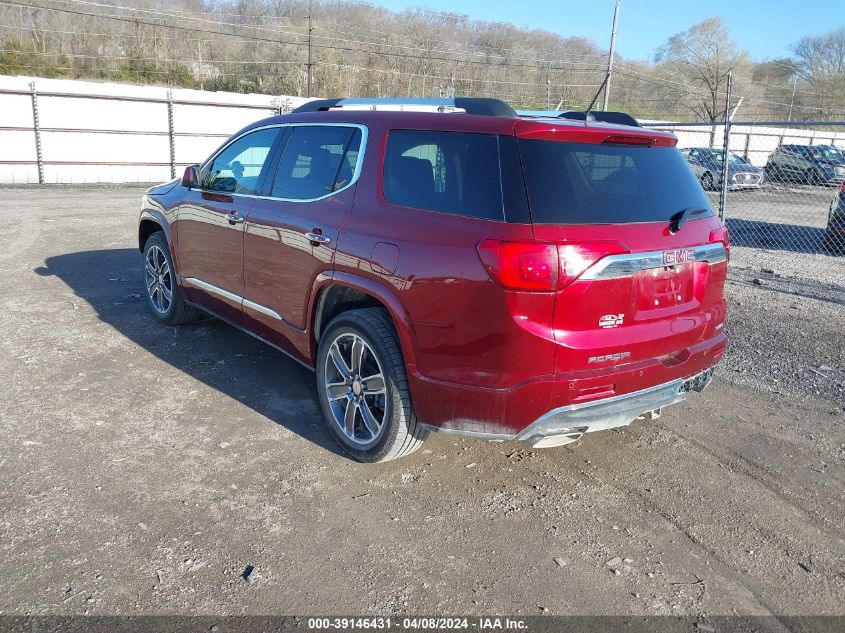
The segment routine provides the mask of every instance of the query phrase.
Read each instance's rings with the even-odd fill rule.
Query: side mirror
[[[181,185],[189,189],[198,187],[199,183],[199,165],[193,165],[186,167],[181,180]]]

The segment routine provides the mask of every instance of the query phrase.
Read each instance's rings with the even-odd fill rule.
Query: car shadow
[[[799,225],[732,218],[726,218],[725,222],[729,231],[731,244],[735,246],[767,249],[809,254],[816,254],[831,255],[824,249],[825,230],[821,228]]]
[[[151,316],[141,281],[141,254],[132,248],[71,253],[48,258],[35,272],[40,275],[57,277],[94,308],[100,318],[143,349],[201,382],[251,408],[259,414],[327,450],[339,455],[345,455],[326,428],[316,394],[316,385],[313,372],[262,342],[212,317],[190,324],[179,326],[164,325]]]

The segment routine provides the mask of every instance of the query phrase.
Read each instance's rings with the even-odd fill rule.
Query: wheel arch
[[[385,286],[373,280],[344,272],[336,272],[330,277],[326,277],[316,289],[310,320],[312,335],[313,362],[316,363],[316,351],[321,336],[332,319],[343,312],[354,309],[374,307],[384,309],[390,317],[397,334],[407,369],[410,373],[416,366],[411,322],[405,310],[393,292]]]
[[[164,217],[152,212],[148,210],[144,210],[141,214],[138,226],[138,247],[140,251],[143,251],[145,243],[154,232],[161,231],[164,233],[171,251],[172,257],[173,248],[172,235],[169,224]]]

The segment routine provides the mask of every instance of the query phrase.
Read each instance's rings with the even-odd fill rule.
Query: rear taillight
[[[549,292],[561,289],[569,285],[600,259],[608,255],[627,252],[623,246],[613,242],[581,243],[576,244],[566,243],[558,244],[532,241],[518,242],[506,242],[490,238],[482,241],[477,248],[483,263],[493,279],[507,289],[536,292]]]
[[[724,246],[729,259],[730,253],[730,243],[728,229],[724,226],[720,228],[712,231],[709,236],[709,243],[722,243]]]
[[[845,182],[844,180],[839,189],[840,194],[841,193],[845,193]]]
[[[558,270],[558,257],[554,244],[535,242],[504,242],[493,239],[485,239],[478,246],[479,255],[491,276],[503,286],[509,289],[531,291],[552,291],[555,287]]]
[[[560,289],[572,283],[579,277],[591,266],[604,257],[613,254],[628,252],[621,244],[610,242],[598,242],[596,243],[559,244],[558,249],[560,265]]]

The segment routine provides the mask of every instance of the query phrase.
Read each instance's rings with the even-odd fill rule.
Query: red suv
[[[640,128],[632,118],[614,113],[572,113],[577,119],[521,116],[503,102],[491,99],[448,100],[313,100],[291,114],[258,121],[234,135],[202,165],[187,168],[182,179],[149,189],[143,200],[139,231],[148,299],[153,312],[164,323],[178,324],[208,312],[276,347],[316,371],[319,398],[329,428],[347,453],[362,461],[384,461],[416,451],[431,430],[495,440],[522,440],[537,448],[573,442],[584,433],[626,425],[705,387],[726,346],[724,286],[729,248],[727,232],[677,148],[673,134]]]

